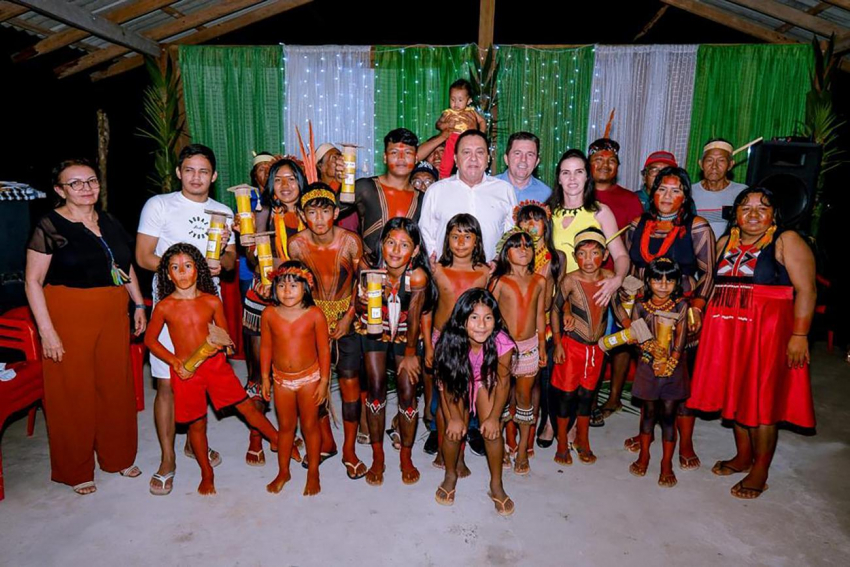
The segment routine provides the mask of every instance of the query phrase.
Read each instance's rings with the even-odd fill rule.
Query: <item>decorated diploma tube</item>
[[[356,169],[356,151],[358,146],[348,143],[341,143],[342,148],[342,153],[344,164],[344,175],[341,186],[339,198],[341,203],[351,203],[355,202],[355,188],[354,188]]]
[[[386,270],[363,270],[361,273],[361,287],[366,290],[367,306],[367,333],[371,335],[379,335],[383,333],[383,316],[382,312],[383,298],[383,287],[386,275]]]
[[[215,210],[205,210],[204,212],[210,215],[207,246],[205,256],[211,268],[216,268],[220,266],[220,260],[222,237],[225,230],[228,219],[233,217],[230,214]]]
[[[632,342],[640,344],[652,338],[652,334],[644,319],[637,319],[632,322],[630,327],[609,335],[603,337],[598,341],[598,345],[603,351],[607,352],[615,348]]]
[[[253,212],[251,206],[251,194],[253,190],[251,186],[242,184],[228,189],[229,191],[234,193],[237,207],[237,216],[239,221],[240,231],[240,244],[245,247],[253,245],[256,229]]]
[[[666,312],[658,312],[656,315],[655,325],[656,329],[656,339],[660,346],[667,351],[668,356],[672,349],[673,337],[678,316],[676,313]]]
[[[255,233],[255,243],[259,269],[259,274],[263,285],[271,285],[271,281],[269,275],[273,268],[274,260],[272,252],[270,236],[275,232]]]
[[[630,275],[625,278],[621,287],[625,292],[627,297],[622,301],[622,305],[627,314],[631,316],[637,294],[644,286],[643,282],[639,279]]]
[[[215,325],[210,323],[208,328],[209,333],[204,343],[201,344],[183,364],[184,369],[189,372],[195,372],[200,365],[209,358],[213,356],[223,348],[229,348],[233,346],[232,340],[224,329]]]

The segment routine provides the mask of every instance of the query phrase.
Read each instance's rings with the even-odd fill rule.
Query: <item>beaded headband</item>
[[[534,200],[525,200],[518,203],[518,205],[514,207],[513,212],[513,219],[516,224],[520,211],[524,208],[530,206],[534,206],[539,208],[545,212],[547,221],[551,220],[552,214],[550,208],[545,204],[541,202]]]
[[[530,238],[533,243],[533,237],[525,230],[517,226],[515,226],[504,233],[497,243],[496,246],[496,253],[501,254],[502,250],[509,239],[513,236],[517,234],[524,234]]]
[[[334,203],[336,207],[336,195],[332,192],[326,189],[314,189],[302,195],[300,203],[303,210],[310,201],[318,199],[327,199]]]
[[[273,271],[268,275],[269,279],[273,280],[279,277],[282,277],[290,275],[302,278],[306,280],[311,291],[314,289],[314,278],[310,270],[302,267],[288,267],[284,268],[282,267]]]

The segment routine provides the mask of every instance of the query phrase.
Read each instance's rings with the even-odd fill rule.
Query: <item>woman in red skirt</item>
[[[809,351],[807,338],[815,305],[815,264],[812,252],[804,240],[793,230],[780,230],[775,197],[769,189],[754,187],[741,192],[734,203],[734,221],[729,233],[719,239],[716,286],[705,316],[701,345],[697,357],[689,407],[708,412],[720,411],[723,418],[733,421],[737,453],[732,459],[717,462],[711,471],[719,476],[749,473],[730,490],[733,496],[745,499],[757,498],[768,486],[766,481],[778,438],[777,423],[787,422],[803,428],[814,428],[815,421],[809,374]]]

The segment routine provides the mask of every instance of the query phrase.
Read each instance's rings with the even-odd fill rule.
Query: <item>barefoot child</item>
[[[448,320],[455,304],[462,293],[471,288],[485,288],[489,277],[490,271],[484,255],[481,229],[476,217],[463,213],[454,216],[448,223],[441,257],[434,269],[434,281],[439,295],[433,318],[431,337],[425,336],[425,368],[432,368],[434,347],[439,339],[441,331]],[[438,447],[445,432],[445,417],[438,405],[437,411]],[[458,468],[461,477],[469,476],[470,472],[464,461],[463,448],[461,446]],[[434,464],[437,468],[441,468],[444,461],[442,453],[439,449]],[[426,377],[426,390],[429,381]]]
[[[363,250],[362,241],[357,234],[335,226],[339,211],[334,193],[324,183],[312,183],[301,198],[299,205],[300,214],[307,228],[291,239],[289,246],[290,258],[304,262],[317,279],[313,295],[315,303],[327,317],[330,340],[336,341],[337,358],[335,364],[339,380],[344,430],[343,461],[348,477],[354,480],[366,476],[366,466],[355,454],[357,430],[361,413],[360,380],[361,349],[360,338],[353,330],[355,307],[352,297]],[[320,464],[337,453],[326,446],[322,448]],[[323,431],[323,443],[328,435],[332,439],[329,422],[319,420]]]
[[[294,442],[296,422],[299,416],[307,450],[308,462],[307,482],[303,494],[307,496],[320,493],[319,473],[321,436],[318,424],[318,407],[325,402],[330,375],[330,352],[327,321],[321,310],[315,306],[312,296],[315,281],[312,274],[300,261],[287,261],[273,273],[272,289],[274,306],[263,310],[261,322],[261,351],[260,362],[263,398],[270,401],[272,379],[274,383],[275,406],[280,429],[278,440],[280,474],[266,487],[270,493],[279,493],[291,478],[288,457]]]
[[[557,449],[554,460],[559,464],[570,465],[572,461],[568,445],[567,433],[576,419],[576,439],[573,446],[581,462],[585,464],[593,464],[597,459],[591,450],[588,436],[592,397],[602,369],[603,353],[596,342],[604,335],[607,324],[607,308],[596,303],[592,298],[598,290],[598,283],[613,274],[601,267],[608,256],[605,235],[599,229],[589,228],[578,233],[574,240],[573,254],[579,268],[567,274],[561,280],[554,308],[551,313],[551,324],[555,346],[553,355],[555,364],[552,375],[551,385],[557,411]]]
[[[550,447],[554,436],[555,416],[549,411],[552,407],[549,394],[553,362],[552,355],[554,347],[550,324],[550,315],[556,287],[561,280],[567,263],[565,254],[554,246],[552,234],[551,211],[547,205],[533,200],[519,202],[514,213],[514,223],[530,234],[534,240],[535,258],[535,272],[546,278],[545,307],[546,335],[546,352],[547,366],[541,370],[539,379],[532,390],[532,399],[535,410],[535,420],[538,424],[537,431],[537,445],[543,448]],[[529,456],[533,455],[533,444],[529,443]]]
[[[274,451],[277,444],[277,430],[257,409],[249,399],[223,353],[219,352],[206,360],[194,371],[187,370],[183,363],[207,340],[209,324],[214,323],[219,329],[226,329],[227,325],[222,304],[216,295],[216,289],[206,261],[197,248],[190,244],[178,243],[168,248],[162,257],[158,270],[159,297],[163,298],[154,309],[145,339],[145,344],[152,354],[171,365],[171,379],[174,392],[175,420],[179,423],[188,423],[191,445],[201,469],[201,482],[197,491],[203,495],[215,494],[213,469],[207,457],[208,445],[206,433],[207,395],[217,410],[232,405],[244,416],[249,425],[259,430],[270,442]],[[159,342],[158,337],[165,324],[168,328],[175,348],[173,354]]]
[[[417,223],[405,217],[394,217],[385,224],[381,236],[381,245],[372,267],[361,259],[361,269],[385,270],[385,276],[382,288],[380,314],[382,334],[369,335],[365,288],[360,286],[357,308],[360,314],[356,328],[361,337],[369,390],[366,404],[373,461],[366,475],[367,484],[381,486],[386,468],[383,447],[387,385],[387,356],[393,356],[397,372],[398,420],[401,437],[400,462],[402,481],[406,484],[415,484],[421,475],[412,462],[412,447],[414,443],[418,412],[415,388],[421,372],[417,349],[421,313],[426,304],[433,304],[434,291],[426,254],[421,244],[421,235]]]
[[[445,143],[445,149],[439,171],[439,178],[443,179],[450,176],[455,163],[454,159],[456,142],[460,134],[469,129],[476,129],[482,132],[486,131],[486,120],[472,107],[473,100],[472,85],[466,79],[460,79],[451,84],[449,89],[450,107],[442,113],[436,124],[436,128],[442,132],[450,132]]]
[[[498,514],[508,516],[514,513],[515,504],[505,492],[502,483],[502,463],[504,447],[501,432],[500,417],[509,395],[512,358],[516,345],[507,333],[497,302],[491,293],[483,289],[473,288],[463,293],[458,300],[436,346],[435,355],[435,369],[438,387],[441,392],[440,401],[447,423],[443,447],[445,459],[445,476],[435,495],[436,502],[450,507],[454,502],[458,474],[457,465],[460,443],[468,428],[470,411],[478,415],[490,473],[490,483],[488,495],[493,501]]]
[[[528,452],[531,426],[534,422],[534,410],[531,398],[531,391],[540,367],[546,365],[545,340],[545,304],[546,278],[534,272],[534,248],[532,236],[516,226],[506,233],[497,245],[496,265],[489,286],[505,318],[507,328],[517,345],[517,361],[511,373],[516,379],[515,393],[516,399],[515,414],[512,419],[508,411],[504,417],[508,420],[513,419],[519,426],[520,437],[514,464],[514,473],[521,475],[529,474]]]
[[[649,464],[651,443],[656,422],[661,423],[663,453],[658,484],[663,487],[673,487],[678,483],[671,464],[676,444],[676,419],[679,405],[689,397],[688,373],[684,355],[687,337],[686,316],[688,302],[683,296],[682,273],[677,263],[663,256],[654,260],[646,267],[644,300],[634,305],[631,321],[643,318],[654,338],[639,345],[642,352],[638,365],[632,390],[633,397],[642,400],[642,409],[640,431],[640,452],[638,458],[629,468],[630,473],[636,476],[645,476]]]

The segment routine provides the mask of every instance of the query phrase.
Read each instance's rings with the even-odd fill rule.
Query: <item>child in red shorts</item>
[[[554,345],[553,357],[555,364],[551,379],[551,385],[558,400],[557,431],[558,446],[554,460],[560,464],[569,465],[573,463],[568,447],[567,434],[572,421],[576,420],[576,439],[573,445],[581,463],[592,464],[597,460],[590,448],[588,433],[592,397],[602,369],[603,353],[596,343],[604,334],[607,323],[607,308],[596,304],[593,299],[600,281],[614,274],[601,268],[608,255],[605,236],[599,229],[589,228],[578,233],[575,238],[574,255],[579,267],[562,278],[551,314],[551,323]]]
[[[151,353],[170,364],[175,408],[175,422],[188,423],[191,445],[201,469],[202,479],[197,491],[203,495],[215,494],[213,470],[207,457],[208,445],[206,433],[207,395],[217,410],[232,405],[243,415],[248,423],[257,429],[271,442],[272,450],[276,450],[277,430],[256,408],[250,401],[223,353],[219,352],[206,360],[193,372],[186,369],[183,363],[207,340],[209,325],[213,323],[222,329],[227,327],[222,304],[216,295],[215,286],[206,261],[194,246],[178,242],[163,253],[158,270],[159,296],[163,298],[154,309],[144,342]],[[174,344],[174,354],[167,349],[157,340],[163,325],[167,325]]]

